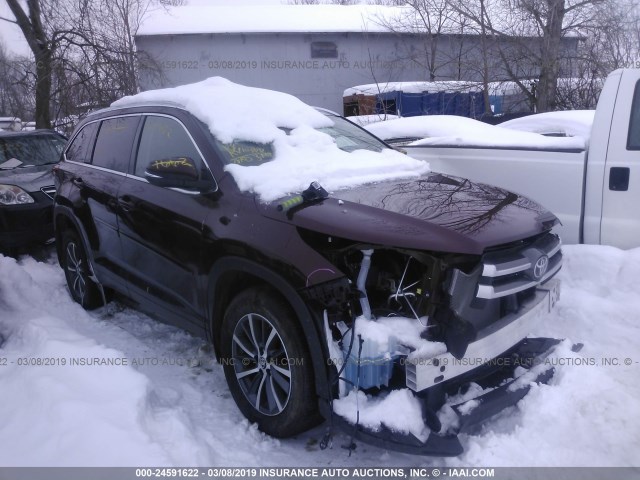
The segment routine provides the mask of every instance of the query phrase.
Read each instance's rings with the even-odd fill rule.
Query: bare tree
[[[49,103],[51,96],[53,61],[55,50],[57,46],[44,26],[40,0],[27,0],[27,12],[17,0],[5,0],[15,17],[15,21],[8,19],[2,20],[13,22],[19,26],[35,58],[36,81],[35,86],[35,119],[37,128],[50,128],[50,108]]]
[[[32,93],[34,89],[35,74],[33,70],[32,62],[27,59],[19,57],[13,57],[7,53],[3,45],[0,42],[0,116],[9,116],[18,117],[22,119],[28,119],[33,118],[34,112],[34,99]]]
[[[35,120],[38,128],[50,128],[52,118],[64,118],[76,115],[84,109],[107,105],[121,96],[137,92],[138,57],[133,38],[150,7],[163,8],[168,5],[182,4],[182,0],[27,0],[26,11],[19,0],[6,0],[16,20],[4,18],[0,20],[16,23],[21,29],[34,56],[35,64]]]
[[[601,13],[604,5],[610,8],[615,2],[611,0],[484,0],[484,14],[480,13],[475,3],[461,0],[448,0],[454,9],[471,20],[487,34],[510,40],[501,44],[510,47],[498,49],[503,65],[504,71],[509,79],[519,84],[525,94],[529,95],[537,110],[541,112],[555,109],[558,101],[558,80],[561,76],[568,77],[575,73],[571,68],[570,59],[576,58],[578,47],[587,37],[590,32],[607,27],[607,23],[612,17],[603,17]],[[531,91],[522,80],[536,78],[535,90]]]
[[[390,31],[403,35],[410,33],[421,39],[422,48],[415,50],[413,43],[406,45],[406,51],[399,55],[405,60],[409,60],[419,65],[426,73],[427,79],[431,81],[436,80],[439,76],[439,71],[449,64],[456,61],[456,52],[453,52],[450,45],[443,45],[448,34],[459,34],[460,19],[458,14],[448,6],[448,0],[388,0],[384,1],[380,0],[379,3],[389,5],[404,7],[396,17],[381,17],[376,20]]]

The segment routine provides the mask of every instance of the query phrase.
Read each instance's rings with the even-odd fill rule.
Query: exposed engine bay
[[[534,299],[538,285],[555,274],[561,264],[560,242],[555,235],[545,234],[491,251],[482,256],[426,252],[357,244],[345,240],[317,235],[307,239],[338,268],[346,274],[347,279],[339,285],[325,285],[309,290],[315,300],[320,300],[325,309],[333,340],[340,344],[347,366],[347,379],[361,389],[387,387],[394,373],[393,363],[415,356],[416,352],[422,355],[434,355],[443,349],[426,348],[426,343],[443,346],[454,359],[463,359],[470,344],[483,337],[500,321],[518,316],[523,307]],[[549,269],[536,277],[535,265],[540,258]],[[358,334],[363,346],[353,339]],[[361,367],[356,373],[353,365]]]

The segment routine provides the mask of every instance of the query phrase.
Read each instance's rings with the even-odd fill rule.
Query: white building
[[[460,35],[459,26],[452,24],[441,26],[436,50],[432,49],[429,36],[418,33],[420,22],[413,11],[405,8],[368,5],[347,6],[325,5],[276,5],[248,7],[180,7],[153,13],[142,25],[136,37],[136,47],[143,53],[141,65],[141,87],[145,89],[189,83],[213,76],[222,76],[241,84],[283,91],[297,96],[307,103],[342,112],[342,96],[345,89],[357,85],[420,80],[481,80],[481,71],[478,35]],[[489,55],[494,81],[506,78],[499,64],[499,55]],[[508,38],[493,39],[491,48],[510,50],[512,41]],[[565,41],[566,48],[575,48],[576,38]],[[536,77],[533,65],[528,78]],[[538,42],[539,38],[530,38],[529,42]]]

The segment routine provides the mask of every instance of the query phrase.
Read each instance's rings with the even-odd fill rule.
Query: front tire
[[[306,430],[318,422],[317,405],[311,361],[300,325],[289,307],[281,298],[268,288],[251,288],[237,295],[227,309],[224,317],[220,340],[221,354],[226,379],[233,397],[241,412],[251,421],[257,423],[260,430],[275,437],[288,437]]]
[[[62,263],[68,287],[72,298],[84,308],[88,310],[94,309],[102,305],[102,300],[98,286],[90,279],[90,268],[84,247],[77,234],[70,230],[66,230],[62,236],[62,250],[63,258]]]

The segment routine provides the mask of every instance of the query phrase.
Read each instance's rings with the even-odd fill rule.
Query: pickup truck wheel
[[[62,238],[62,247],[63,257],[62,261],[67,284],[71,295],[74,300],[88,310],[94,309],[102,305],[101,295],[98,287],[90,278],[90,269],[84,247],[82,243],[75,232],[68,230],[63,233]]]
[[[231,393],[241,412],[251,421],[257,423],[260,430],[275,437],[288,437],[306,430],[318,422],[317,406],[311,362],[301,328],[287,304],[267,288],[253,288],[236,295],[225,312],[220,340],[222,362]]]

